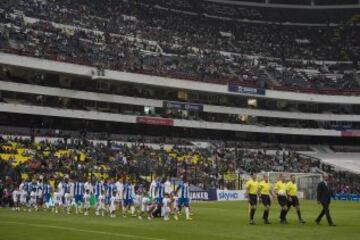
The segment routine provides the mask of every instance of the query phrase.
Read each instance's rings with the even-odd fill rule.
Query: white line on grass
[[[135,239],[154,240],[167,240],[165,239],[157,238],[135,235],[116,233],[100,231],[88,230],[75,228],[67,227],[52,225],[35,224],[19,222],[7,221],[0,221],[0,223],[7,224],[12,224],[25,225],[34,227],[47,228],[53,229],[66,230],[79,232],[92,233],[106,235],[121,237],[133,238]]]

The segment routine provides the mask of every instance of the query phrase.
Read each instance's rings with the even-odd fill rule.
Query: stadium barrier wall
[[[255,96],[252,94],[237,92],[229,92],[227,85],[200,82],[176,79],[172,78],[153,76],[142,74],[115,71],[111,70],[105,70],[105,76],[95,76],[96,68],[92,67],[49,60],[40,59],[31,57],[26,57],[12,54],[0,53],[0,64],[22,67],[30,69],[36,69],[45,71],[86,76],[97,79],[103,79],[141,84],[180,89],[234,95]],[[355,96],[329,95],[325,95],[310,93],[301,93],[288,91],[266,90],[266,95],[256,95],[257,97],[266,98],[297,101],[342,104],[360,104],[360,98]]]
[[[323,129],[301,128],[278,127],[274,126],[263,126],[213,122],[188,120],[160,118],[153,118],[146,116],[140,117],[140,116],[120,114],[110,113],[95,111],[74,110],[37,106],[30,106],[21,104],[7,103],[0,103],[0,112],[15,113],[36,115],[43,116],[64,117],[68,118],[96,120],[104,121],[123,122],[127,123],[148,124],[165,125],[178,127],[195,128],[203,129],[224,130],[230,131],[249,132],[269,133],[282,134],[304,135],[311,136],[332,136],[341,137],[341,131]]]
[[[125,104],[141,106],[161,107],[172,108],[201,112],[201,111],[214,113],[233,114],[241,114],[264,117],[275,118],[310,120],[328,121],[330,119],[333,121],[343,121],[360,122],[360,115],[342,114],[320,114],[312,113],[290,112],[266,110],[232,107],[201,104],[185,102],[160,100],[123,96],[111,94],[98,93],[92,92],[41,86],[37,85],[0,81],[0,90],[33,94],[37,94],[75,99],[98,101],[113,103]]]

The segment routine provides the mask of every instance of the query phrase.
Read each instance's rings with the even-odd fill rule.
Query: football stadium
[[[0,240],[88,240],[97,239],[181,240],[185,239],[204,240],[322,239],[347,240],[360,238],[360,0],[0,0]]]

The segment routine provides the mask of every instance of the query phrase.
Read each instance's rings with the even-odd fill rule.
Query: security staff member
[[[286,189],[288,197],[288,209],[287,213],[290,210],[291,206],[295,207],[297,212],[298,218],[299,223],[305,224],[305,221],[302,219],[301,214],[299,202],[299,200],[297,196],[298,192],[297,191],[296,179],[294,175],[292,175],[290,176],[290,180],[287,184]],[[286,218],[286,215],[285,216]]]
[[[256,179],[256,175],[253,173],[252,172],[251,177],[246,183],[246,187],[247,193],[249,199],[250,209],[250,224],[252,225],[256,224],[254,222],[254,215],[256,210],[257,204],[258,185],[258,183]]]
[[[327,174],[323,174],[323,181],[320,182],[317,187],[317,199],[318,203],[322,205],[323,208],[319,215],[317,219],[315,220],[316,224],[320,224],[321,220],[324,215],[326,215],[327,223],[328,221],[329,226],[335,227],[336,225],[334,224],[330,215],[329,207],[331,200],[332,191],[328,183],[329,178]]]
[[[286,185],[284,181],[285,180],[283,175],[281,174],[279,174],[278,180],[275,185],[275,188],[274,188],[278,202],[281,208],[280,217],[280,223],[283,224],[287,224],[286,215],[288,209],[287,205],[288,203],[286,193]]]
[[[265,208],[263,214],[263,220],[265,224],[270,224],[269,219],[268,221],[271,202],[270,196],[271,190],[271,183],[269,183],[269,179],[267,175],[263,175],[263,179],[259,184],[259,192],[262,204],[263,204]]]

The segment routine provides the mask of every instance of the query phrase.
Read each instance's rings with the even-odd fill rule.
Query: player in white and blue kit
[[[156,183],[155,192],[155,198],[157,206],[157,207],[152,213],[152,217],[160,217],[162,212],[163,199],[165,194],[165,186],[164,181],[165,183],[166,179],[165,177],[160,183],[159,179]]]
[[[115,183],[114,185],[112,178],[111,181],[110,179],[106,185],[106,202],[105,200],[106,205],[109,205],[110,203],[110,199],[112,196],[114,191],[115,192],[116,192],[116,188]]]
[[[124,198],[124,208],[123,215],[125,218],[127,210],[129,210],[130,209],[132,217],[133,216],[135,216],[135,210],[134,203],[135,193],[134,186],[130,183],[126,183],[125,181],[124,185],[123,196],[124,194],[123,200]]]
[[[51,198],[52,192],[51,186],[48,181],[45,180],[44,184],[43,185],[43,202],[48,209],[50,207],[49,204]]]
[[[98,199],[98,198],[102,191],[105,191],[106,190],[105,186],[106,187],[103,181],[99,180],[100,181],[96,181],[94,188],[94,194],[96,199]]]
[[[183,182],[180,184],[178,186],[176,191],[179,198],[178,199],[178,211],[181,211],[181,208],[184,207],[186,218],[186,220],[192,220],[190,217],[190,186],[187,182],[186,178],[184,178]]]
[[[75,206],[76,214],[80,213],[78,212],[82,213],[83,200],[85,191],[85,184],[81,181],[79,180],[74,183],[74,190]]]

